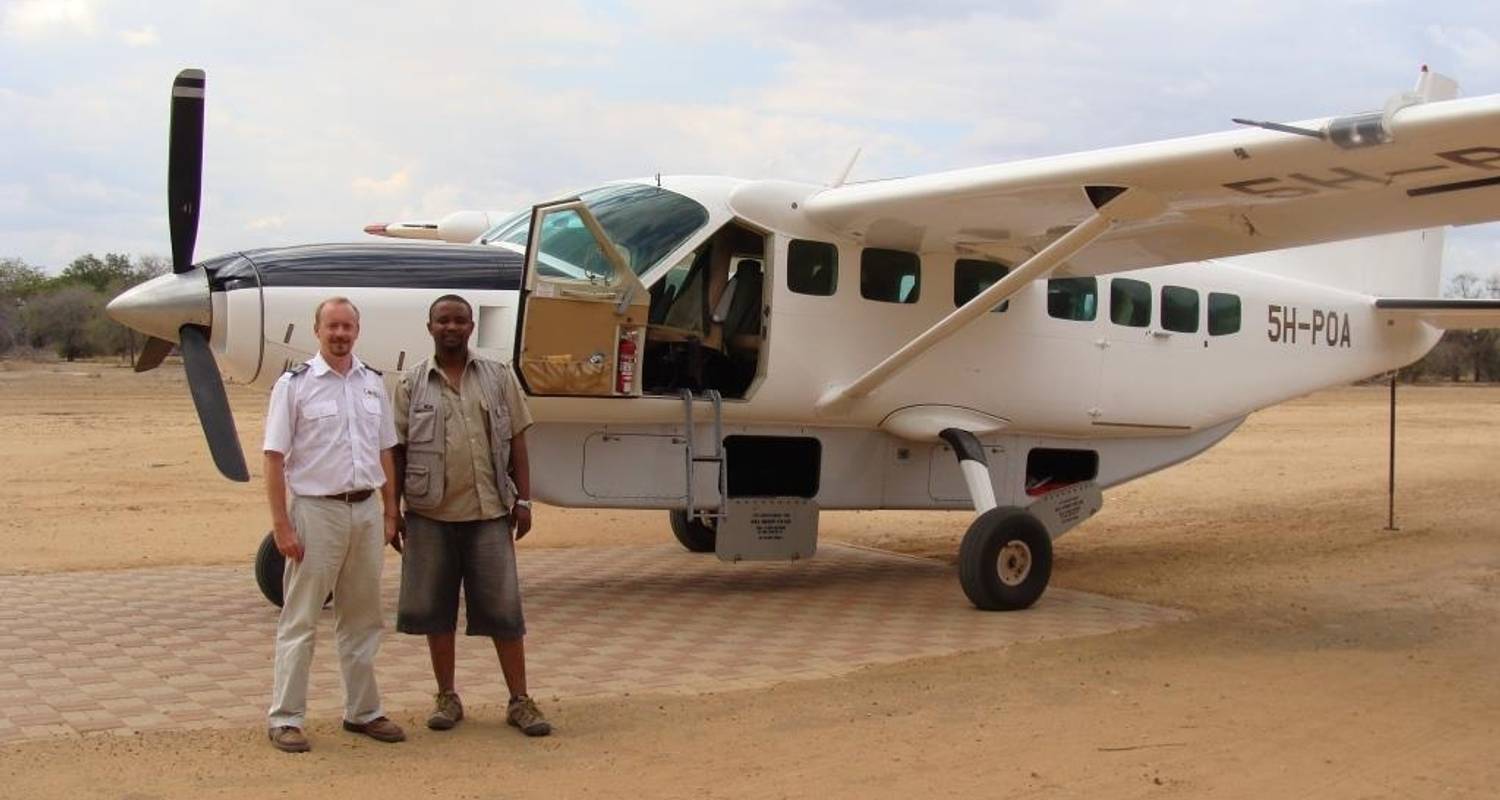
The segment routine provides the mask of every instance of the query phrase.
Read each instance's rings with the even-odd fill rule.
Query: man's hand
[[[384,518],[384,539],[385,543],[393,546],[399,552],[401,548],[398,540],[399,530],[401,523],[400,515],[386,515]]]
[[[284,557],[293,561],[300,562],[304,555],[304,549],[301,539],[289,519],[273,522],[273,538],[278,550]]]
[[[407,527],[405,515],[401,515],[396,518],[396,537],[388,542],[398,553],[404,554],[404,541],[407,531]]]
[[[530,531],[532,524],[531,508],[516,506],[512,508],[510,516],[513,540],[519,541]]]

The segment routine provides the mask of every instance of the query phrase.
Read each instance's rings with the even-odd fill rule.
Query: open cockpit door
[[[580,199],[537,205],[532,213],[521,296],[515,362],[527,393],[548,396],[639,396],[641,392],[641,364],[650,298],[623,255]]]

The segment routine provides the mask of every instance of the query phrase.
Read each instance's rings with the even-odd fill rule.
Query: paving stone
[[[1098,634],[1185,619],[1186,613],[1053,588],[1027,613],[989,614],[973,611],[961,593],[953,569],[938,562],[843,546],[823,545],[815,559],[793,564],[727,564],[665,545],[659,547],[522,550],[521,573],[528,625],[528,671],[535,694],[553,699],[642,693],[687,694],[769,686],[782,681],[837,676],[869,664],[1001,647],[1018,642]],[[57,736],[261,724],[268,702],[277,611],[260,597],[249,567],[187,567],[0,577],[0,742]],[[383,595],[388,625],[377,668],[388,712],[425,712],[431,704],[432,681],[424,637],[397,635],[392,624],[399,576],[386,574]],[[309,691],[309,717],[334,720],[342,714],[342,692],[330,610],[322,614]],[[460,637],[458,679],[476,703],[491,701],[502,686],[492,646],[482,639]]]

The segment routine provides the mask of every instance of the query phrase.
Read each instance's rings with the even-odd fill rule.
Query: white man
[[[317,356],[282,375],[272,391],[265,427],[265,473],[275,544],[286,560],[282,609],[277,631],[272,701],[268,714],[268,733],[273,746],[285,752],[304,752],[311,748],[304,732],[308,675],[314,652],[318,616],[329,593],[333,595],[335,634],[345,692],[344,729],[385,742],[402,742],[405,733],[384,715],[373,670],[381,633],[380,578],[384,546],[396,537],[399,513],[393,454],[396,436],[391,406],[380,373],[359,361],[352,352],[359,333],[359,311],[349,299],[335,296],[320,303],[314,313],[314,330],[321,348]]]
[[[474,356],[467,347],[474,325],[472,308],[461,296],[444,294],[430,306],[428,330],[434,341],[434,355],[405,372],[396,395],[397,465],[407,512],[400,541],[403,558],[397,630],[427,636],[438,692],[427,725],[434,730],[449,730],[464,718],[463,707],[455,688],[456,629],[460,587],[466,600],[466,634],[491,638],[510,694],[506,721],[528,736],[546,736],[552,729],[527,692],[524,643],[525,629],[513,543],[531,530],[529,467],[524,432],[532,420],[512,371],[504,363]]]

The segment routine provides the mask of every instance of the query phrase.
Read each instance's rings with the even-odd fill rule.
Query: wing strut
[[[1018,292],[1033,280],[1044,278],[1061,263],[1079,253],[1119,222],[1149,219],[1161,213],[1165,206],[1157,196],[1140,189],[1090,186],[1084,189],[1096,204],[1096,211],[1076,226],[1015,268],[1011,272],[883,360],[851,383],[831,388],[816,404],[817,413],[827,415],[843,413],[854,400],[865,397],[938,343],[948,338]]]

